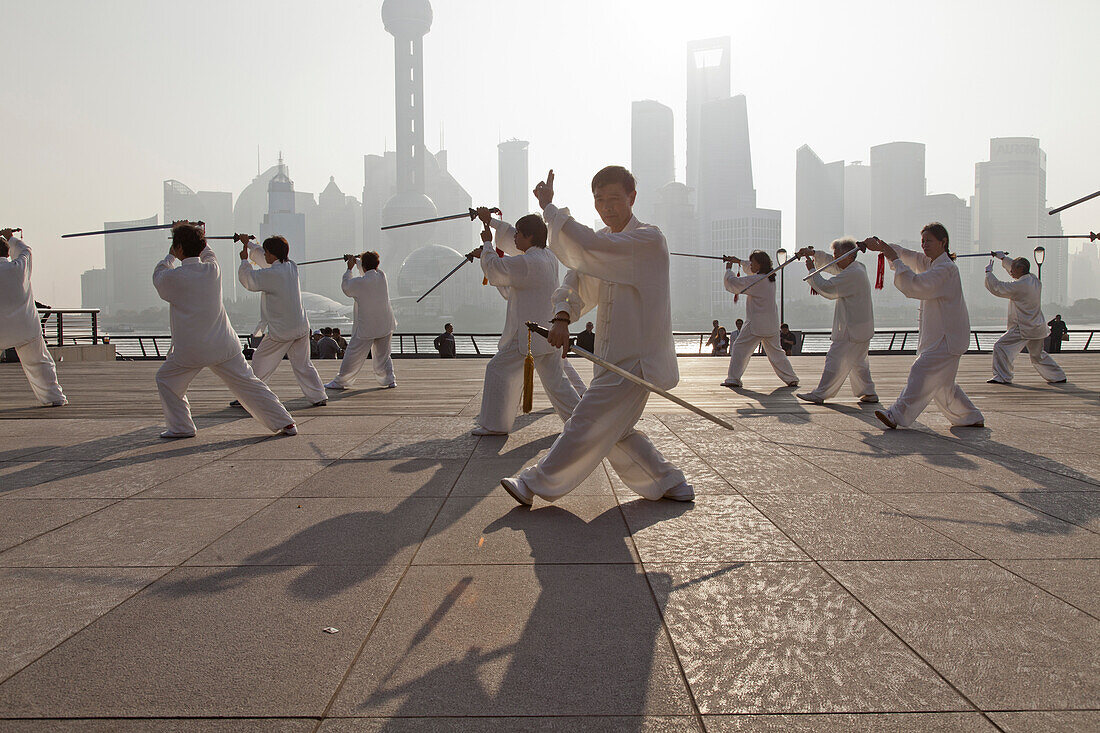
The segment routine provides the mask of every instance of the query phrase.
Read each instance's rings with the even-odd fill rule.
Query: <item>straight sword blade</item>
[[[416,303],[420,302],[466,264],[472,260],[472,258],[467,257],[459,264],[421,296],[417,299]]]
[[[160,225],[152,225],[136,227],[110,229],[94,231],[66,234],[62,235],[62,238],[68,238],[120,233],[146,231],[165,229],[171,229],[174,224],[164,224]],[[204,224],[201,222],[194,222],[197,224]]]
[[[570,348],[573,352],[599,366],[620,376],[701,416],[731,431],[735,429],[732,425],[718,417],[696,406],[601,358],[590,352],[571,343]],[[536,323],[528,321],[526,325],[529,330],[542,336],[547,339],[549,334],[548,329]]]
[[[409,222],[384,226],[379,229],[383,230],[387,230],[425,224],[430,223],[465,218],[470,218],[471,221],[476,218],[477,213],[474,209],[470,209],[464,213],[444,216]]]

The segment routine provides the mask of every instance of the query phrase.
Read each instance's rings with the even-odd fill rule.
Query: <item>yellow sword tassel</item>
[[[531,349],[531,332],[528,330],[528,351],[524,361],[523,374],[523,386],[522,409],[524,414],[530,413],[533,407],[533,395],[534,361]]]

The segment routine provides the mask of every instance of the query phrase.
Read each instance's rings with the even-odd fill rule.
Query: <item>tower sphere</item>
[[[394,36],[403,38],[423,36],[429,32],[433,18],[433,12],[429,0],[385,0],[382,7],[381,14],[386,31]]]

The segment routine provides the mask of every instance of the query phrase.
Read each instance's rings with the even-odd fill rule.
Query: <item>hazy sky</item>
[[[758,205],[783,210],[784,244],[794,245],[795,149],[807,142],[825,160],[868,160],[870,145],[897,140],[926,142],[928,191],[972,195],[975,162],[987,159],[990,136],[1038,136],[1048,155],[1048,202],[1053,207],[1100,189],[1100,108],[1094,33],[1100,25],[1100,3],[1094,0],[778,3],[689,0],[435,0],[433,29],[425,39],[427,147],[436,151],[442,128],[452,171],[478,203],[496,203],[497,142],[514,136],[529,140],[532,177],[556,168],[559,200],[589,224],[595,217],[587,185],[593,171],[608,163],[630,164],[630,101],[654,98],[672,107],[676,116],[678,178],[683,176],[686,42],[725,34],[732,37],[733,93],[747,94]],[[333,174],[345,193],[361,196],[363,153],[379,153],[394,141],[392,38],[382,29],[379,0],[33,0],[0,0],[2,124],[0,128],[0,226],[22,226],[37,255],[34,287],[38,298],[60,306],[79,306],[79,272],[103,263],[102,238],[61,241],[60,233],[98,228],[103,221],[163,215],[162,180],[175,177],[195,189],[239,192],[256,173],[257,145],[265,169],[282,149],[298,189],[318,193]],[[1067,234],[1100,229],[1100,200],[1064,212]]]

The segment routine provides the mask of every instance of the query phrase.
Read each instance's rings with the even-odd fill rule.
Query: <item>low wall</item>
[[[48,346],[48,350],[56,362],[72,363],[85,362],[116,361],[115,344],[87,344],[89,345]]]

